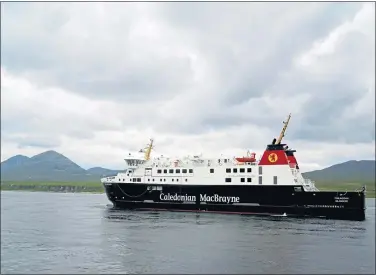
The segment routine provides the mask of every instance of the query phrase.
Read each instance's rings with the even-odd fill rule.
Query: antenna
[[[286,122],[283,121],[284,127],[283,127],[279,137],[275,143],[276,144],[280,144],[282,140],[282,139],[285,135],[285,132],[286,130],[291,117],[291,112],[288,117]]]
[[[151,137],[150,141],[150,145],[149,143],[145,149],[146,150],[145,153],[145,157],[144,155],[145,160],[149,160],[150,158],[151,153],[152,149],[154,149],[153,143],[154,141]]]

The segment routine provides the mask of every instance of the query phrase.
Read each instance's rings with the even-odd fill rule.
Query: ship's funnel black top
[[[284,150],[284,146],[287,144],[269,144],[266,149],[267,151],[280,150]]]

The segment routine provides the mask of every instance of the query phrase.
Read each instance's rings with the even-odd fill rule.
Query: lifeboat
[[[238,157],[234,158],[239,162],[242,163],[251,162],[255,162],[256,160],[256,153],[252,152],[254,153],[249,153],[249,150],[247,153],[247,157]]]

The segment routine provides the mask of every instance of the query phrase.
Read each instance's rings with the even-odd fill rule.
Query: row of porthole
[[[166,179],[161,180],[163,179],[161,178],[160,177],[160,182],[163,182],[161,181],[166,182]],[[176,179],[176,182],[179,182],[179,179]],[[185,182],[189,181],[187,180],[189,179],[185,179]],[[148,182],[150,182],[150,179],[148,179]],[[174,179],[172,179],[172,182],[174,182]],[[154,181],[154,178],[151,180]]]
[[[135,181],[136,178],[130,180],[131,182],[141,182],[141,178],[137,178],[137,180]],[[166,182],[166,179],[163,179],[163,181],[160,177],[160,182]],[[155,180],[153,177],[152,181],[154,182]],[[178,180],[180,179],[176,179],[176,182],[180,181]],[[185,179],[185,182],[189,181],[187,180],[189,179]],[[127,179],[123,178],[123,182],[124,181]],[[149,177],[148,182],[150,182],[150,178]],[[174,179],[172,179],[172,182],[174,182]]]

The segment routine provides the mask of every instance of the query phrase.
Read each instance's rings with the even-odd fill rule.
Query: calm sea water
[[[109,208],[109,203],[104,194],[73,194],[25,192],[1,192],[1,273],[162,273],[327,273],[375,273],[375,200],[368,199],[367,221],[363,222],[324,220],[317,219],[265,218],[235,215],[158,212],[146,212],[114,211]]]

